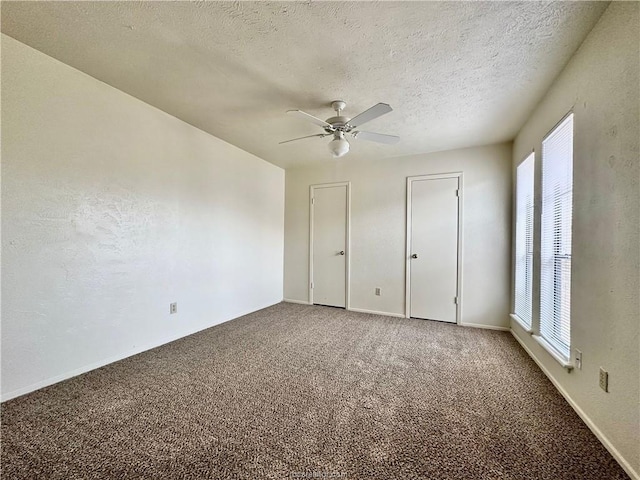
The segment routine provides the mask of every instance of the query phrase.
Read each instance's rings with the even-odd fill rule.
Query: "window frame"
[[[534,149],[516,166],[516,188],[514,206],[515,213],[514,254],[514,271],[513,312],[510,317],[515,321],[526,331],[530,333],[533,331],[533,293],[534,271],[534,235],[536,222],[535,213],[535,184],[536,153]],[[519,270],[524,263],[524,271]],[[525,303],[523,312],[521,302]],[[527,198],[522,198],[522,195],[527,195]],[[521,251],[523,246],[525,252]]]
[[[543,137],[541,153],[541,181],[540,236],[539,240],[540,252],[540,295],[539,334],[533,336],[550,354],[566,368],[571,368],[571,292],[573,203],[574,136],[575,132],[574,115],[571,110]],[[571,126],[569,148],[571,159],[561,159],[567,162],[559,166],[568,170],[553,177],[549,166],[550,158],[545,152],[545,144],[560,134],[565,135],[561,130],[566,127],[569,122]],[[554,186],[554,191],[549,194],[550,182],[555,178],[560,179]],[[562,174],[569,178],[569,182],[562,183]]]

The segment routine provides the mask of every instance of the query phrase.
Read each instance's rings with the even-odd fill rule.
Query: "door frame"
[[[309,261],[308,298],[309,304],[313,305],[313,288],[312,288],[313,274],[314,221],[314,194],[317,189],[346,186],[346,201],[345,260],[345,310],[350,310],[350,240],[351,236],[350,232],[351,220],[351,181],[338,182],[310,185],[309,192]]]
[[[462,294],[462,288],[463,236],[463,172],[451,172],[449,173],[420,175],[407,177],[407,195],[406,218],[406,246],[405,259],[406,263],[405,272],[405,317],[410,319],[411,313],[411,243],[412,183],[415,181],[432,180],[454,178],[458,179],[458,228],[457,263],[457,276],[456,295],[457,299],[456,312],[456,324],[461,325],[463,299]]]

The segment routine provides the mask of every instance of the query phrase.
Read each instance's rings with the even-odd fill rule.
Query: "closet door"
[[[456,323],[457,318],[458,298],[459,198],[459,177],[441,178],[415,177],[409,179],[408,211],[409,219],[408,243],[409,255],[409,317],[434,320]]]
[[[323,305],[346,308],[347,241],[348,185],[344,184],[339,185],[313,186],[311,199],[312,205],[312,274],[311,283],[313,303]]]

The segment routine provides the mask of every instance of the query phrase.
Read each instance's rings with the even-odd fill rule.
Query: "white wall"
[[[405,308],[406,176],[462,171],[464,176],[463,210],[464,220],[462,323],[507,327],[509,308],[511,211],[511,144],[497,145],[368,162],[352,162],[348,156],[335,161],[327,154],[326,163],[322,167],[291,169],[286,170],[285,227],[285,299],[306,302],[308,298],[309,220],[309,185],[350,180],[352,187],[351,228],[351,308],[403,315]],[[375,287],[382,288],[382,296],[375,296]]]
[[[284,171],[16,41],[2,35],[2,399],[6,399],[106,363],[164,343],[280,301],[282,297]],[[178,314],[169,316],[169,302],[178,301]]]
[[[568,373],[513,321],[512,330],[587,422],[610,449],[631,475],[637,478],[640,471],[640,340],[639,335],[640,255],[639,118],[640,6],[637,2],[625,3],[613,2],[519,133],[514,144],[514,167],[534,148],[539,153],[543,136],[572,108],[574,112],[574,196],[571,340],[573,353],[576,348],[583,352],[583,369]],[[605,393],[598,386],[600,365],[609,371],[610,393]],[[534,318],[539,314],[539,291],[534,291]],[[540,159],[538,155],[537,185],[540,185]],[[535,235],[539,240],[539,224]]]

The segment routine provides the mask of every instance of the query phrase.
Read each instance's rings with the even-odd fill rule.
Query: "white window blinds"
[[[573,133],[573,114],[569,114],[542,142],[542,200],[541,223],[541,273],[540,336],[565,358],[570,357],[570,304],[571,282],[572,207]]]
[[[516,224],[515,267],[515,288],[514,313],[525,327],[531,328],[532,316],[533,246],[534,204],[534,153],[531,153],[518,167],[516,173]]]

